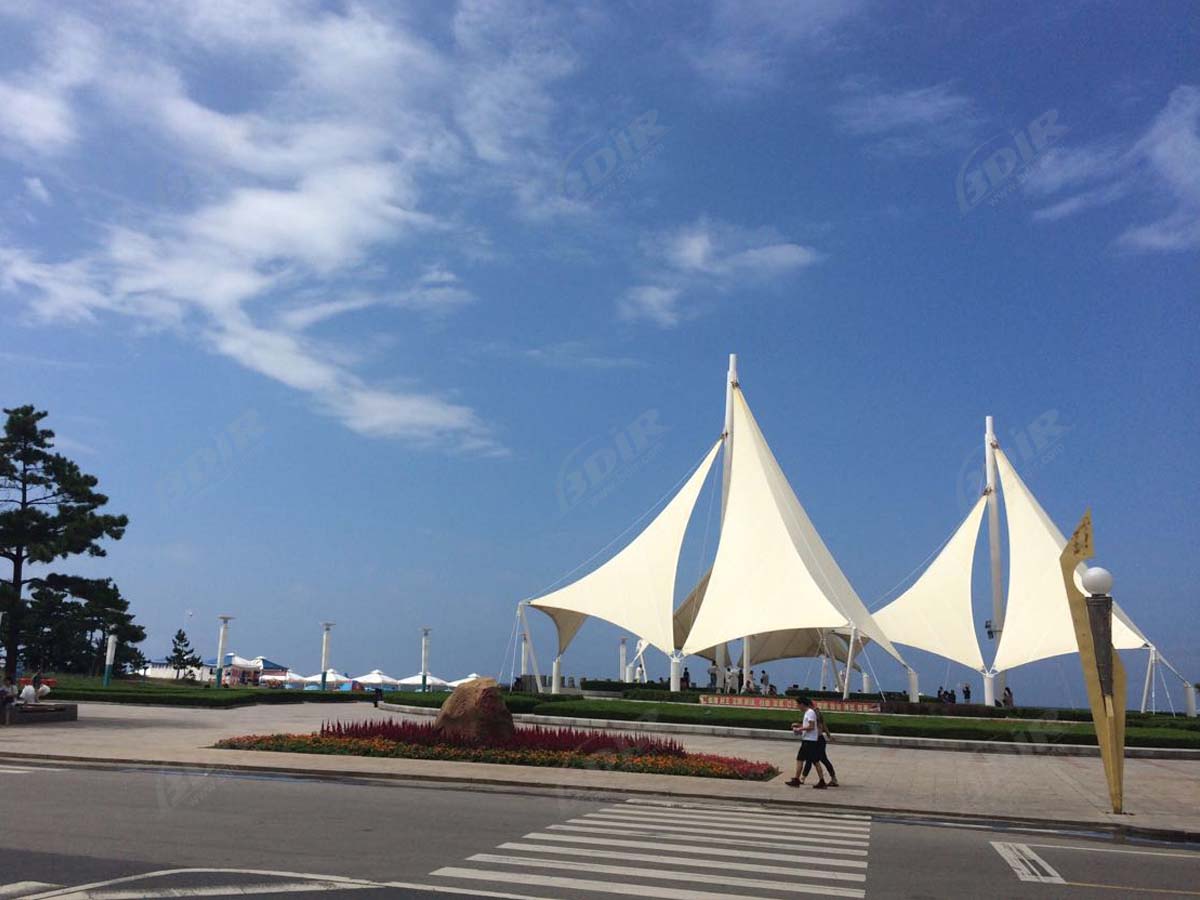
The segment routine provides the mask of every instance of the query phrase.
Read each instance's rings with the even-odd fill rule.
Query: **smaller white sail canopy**
[[[987,498],[983,496],[976,504],[938,555],[911,587],[895,600],[873,614],[875,621],[893,642],[931,652],[979,671],[985,670],[972,616],[972,595],[971,586],[974,555]]]
[[[364,675],[357,677],[351,680],[362,685],[371,686],[395,686],[399,684],[399,680],[384,673],[380,669],[376,669]]]
[[[697,499],[721,444],[719,439],[680,490],[652,522],[622,550],[597,569],[565,587],[532,601],[531,605],[551,614],[559,628],[559,651],[560,655],[587,616],[594,616],[630,631],[669,655],[676,649],[673,623],[675,582],[684,535]],[[570,632],[564,641],[564,623]]]
[[[817,533],[766,443],[740,388],[733,388],[734,433],[728,498],[711,577],[683,650],[690,655],[742,636],[795,629],[853,627],[898,659],[902,659],[867,610]]]
[[[450,683],[429,673],[424,676],[424,683],[429,688],[443,688],[449,686]],[[406,687],[419,687],[422,683],[422,674],[418,673],[398,680],[398,685]]]
[[[342,684],[351,681],[350,678],[338,672],[330,667],[325,674],[326,685],[335,684]],[[322,680],[322,673],[317,673],[304,679],[304,683],[315,684],[320,684]]]
[[[997,448],[995,454],[1003,492],[1009,539],[1009,577],[1006,610],[999,644],[993,666],[994,671],[1004,671],[1023,664],[1079,651],[1061,571],[1060,558],[1066,540],[1027,488],[1003,452]],[[1149,646],[1149,642],[1123,610],[1114,601],[1112,621],[1112,642],[1115,649],[1135,649]],[[1083,566],[1075,574],[1077,585]]]
[[[476,673],[472,673],[467,676],[448,682],[449,687],[457,687],[479,679],[483,677]]]

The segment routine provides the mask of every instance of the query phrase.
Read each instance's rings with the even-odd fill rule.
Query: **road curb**
[[[512,789],[514,793],[567,793],[633,795],[683,802],[703,801],[728,805],[757,806],[796,811],[801,805],[791,799],[729,797],[692,790],[671,791],[625,786],[535,784],[515,779],[406,773],[364,772],[353,770],[316,770],[294,766],[241,764],[234,762],[219,764],[138,759],[97,759],[77,756],[44,754],[32,755],[11,754],[5,756],[5,762],[28,763],[73,762],[85,768],[101,770],[122,767],[190,772],[282,775],[315,780],[377,780],[434,784],[471,791],[479,785]],[[802,808],[870,814],[874,816],[951,822],[960,825],[980,825],[999,824],[1010,827],[1044,829],[1048,824],[1064,830],[1073,829],[1101,832],[1115,836],[1200,844],[1200,831],[1150,827],[1114,822],[970,814],[935,810],[923,810],[805,800]]]
[[[988,754],[1100,757],[1098,746],[1071,744],[1055,744],[1021,741],[985,741],[876,735],[838,734],[835,739],[838,744]],[[514,721],[526,724],[592,728],[602,730],[612,730],[773,740],[794,742],[797,738],[789,732],[771,729],[700,725],[637,720],[613,720],[525,714],[513,714]],[[1200,760],[1200,749],[1126,747],[1125,758],[1133,759]],[[410,715],[436,717],[438,708],[401,705],[380,702],[378,709]]]

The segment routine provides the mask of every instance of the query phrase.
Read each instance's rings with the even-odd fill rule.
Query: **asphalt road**
[[[804,792],[779,787],[797,802],[795,809],[566,792],[520,793],[475,786],[243,776],[225,773],[0,765],[0,897],[115,900],[163,897],[327,896],[410,897],[608,898],[626,896],[695,900],[741,897],[1149,897],[1200,896],[1200,848],[1115,842],[1109,837],[1026,830],[803,809]]]

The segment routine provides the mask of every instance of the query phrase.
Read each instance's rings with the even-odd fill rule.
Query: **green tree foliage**
[[[8,578],[0,584],[0,606],[7,675],[15,675],[19,656],[29,637],[31,607],[36,601],[43,611],[69,600],[85,610],[70,613],[93,617],[104,608],[126,614],[127,605],[110,581],[98,582],[51,574],[34,576],[30,567],[45,566],[74,555],[106,556],[101,539],[120,540],[128,523],[127,516],[99,513],[109,499],[96,491],[97,478],[82,472],[76,463],[53,451],[53,431],[39,427],[48,413],[29,406],[3,410],[7,416],[0,442],[0,557],[10,563]],[[58,620],[40,626],[51,630],[68,628],[65,612]],[[84,629],[89,640],[95,635]]]
[[[194,651],[184,630],[180,628],[173,637],[171,653],[167,658],[167,662],[175,671],[177,680],[183,672],[199,667],[202,662],[201,657]]]
[[[72,576],[48,575],[32,588],[21,654],[27,669],[98,675],[103,671],[108,634],[117,634],[118,645],[114,668],[117,672],[140,669],[145,659],[135,645],[145,639],[145,629],[133,623],[133,616],[128,611],[129,604],[111,579],[89,579]]]

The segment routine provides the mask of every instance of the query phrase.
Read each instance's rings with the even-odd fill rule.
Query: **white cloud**
[[[682,293],[682,288],[648,284],[633,286],[618,300],[618,313],[621,318],[628,321],[645,320],[664,328],[670,328],[679,324],[681,317],[678,307],[678,301]]]
[[[24,182],[27,192],[34,198],[44,205],[52,205],[52,200],[51,195],[39,177],[26,177]]]
[[[858,0],[715,0],[703,38],[683,43],[684,54],[696,71],[718,89],[741,96],[751,91],[782,84],[797,55],[822,49],[830,44],[839,26],[857,15],[862,5]]]
[[[643,241],[642,248],[648,280],[628,290],[618,300],[618,315],[625,320],[645,320],[666,328],[677,326],[686,315],[680,304],[685,292],[726,291],[736,285],[743,287],[765,285],[821,261],[825,256],[813,248],[784,240],[771,229],[746,229],[704,217],[689,225],[653,236]]]
[[[1052,148],[1029,172],[1023,187],[1028,195],[1047,204],[1033,211],[1034,221],[1053,222],[1128,198],[1137,198],[1141,206],[1152,204],[1161,208],[1157,219],[1127,226],[1115,239],[1118,246],[1132,251],[1179,251],[1200,247],[1200,87],[1185,85],[1175,88],[1166,105],[1142,136],[1133,141],[1109,138],[1086,145]]]
[[[897,91],[881,90],[861,80],[850,80],[843,85],[844,98],[833,106],[834,117],[840,128],[849,134],[869,139],[868,148],[877,155],[892,157],[923,156],[969,145],[979,124],[974,102],[948,83]]]
[[[78,121],[71,104],[72,94],[93,79],[100,67],[100,40],[94,27],[72,16],[51,17],[51,23],[35,27],[35,41],[38,46],[38,61],[29,71],[0,80],[0,145],[7,145],[7,149],[46,155],[58,154],[74,143],[78,137]]]

